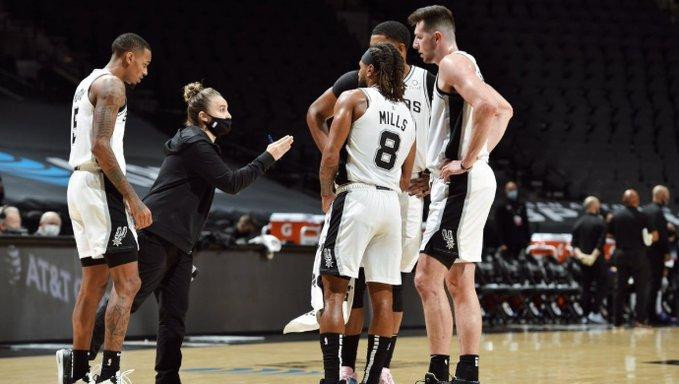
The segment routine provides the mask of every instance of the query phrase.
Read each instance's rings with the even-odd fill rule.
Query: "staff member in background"
[[[505,184],[504,190],[506,199],[503,204],[497,207],[495,213],[495,219],[497,227],[497,231],[500,242],[500,250],[508,256],[512,258],[516,258],[522,250],[526,248],[530,242],[531,234],[527,214],[527,210],[525,202],[520,199],[517,185],[514,181],[510,181]]]
[[[648,307],[649,311],[649,321],[653,323],[659,323],[661,320],[657,311],[657,301],[662,292],[660,292],[665,265],[665,261],[669,259],[669,247],[667,225],[668,224],[663,212],[663,207],[668,204],[670,200],[670,196],[668,188],[661,185],[656,185],[652,191],[652,202],[643,207],[643,211],[648,214],[654,226],[658,232],[658,239],[648,248],[648,258],[650,270],[650,279],[649,283],[650,287],[649,303]]]
[[[633,277],[636,295],[636,325],[643,325],[647,318],[649,266],[646,250],[659,235],[648,216],[639,210],[639,195],[634,189],[627,189],[623,195],[623,203],[625,207],[615,212],[608,226],[608,233],[614,237],[616,242],[617,291],[615,297],[615,325],[620,327],[623,323],[623,316],[624,302],[626,298],[627,284],[629,277]]]
[[[15,207],[11,206],[4,206],[0,208],[0,234],[17,236],[26,235],[27,233],[26,229],[22,225],[22,220],[19,209]]]
[[[187,104],[187,122],[164,147],[166,156],[157,178],[144,202],[154,213],[154,223],[139,233],[139,272],[141,280],[141,287],[134,300],[131,312],[136,311],[148,296],[155,291],[159,304],[159,324],[155,367],[157,384],[180,384],[179,371],[182,356],[180,350],[185,331],[185,316],[188,309],[189,287],[192,269],[192,250],[200,234],[208,215],[216,188],[231,194],[235,194],[250,185],[289,150],[293,142],[293,136],[287,136],[269,145],[265,151],[249,164],[235,171],[231,170],[222,160],[220,148],[214,144],[217,137],[227,135],[231,129],[231,118],[226,100],[214,88],[204,88],[201,83],[192,83],[184,86],[184,99]],[[98,313],[91,346],[90,359],[94,359],[103,339],[104,331],[104,305]]]
[[[586,213],[577,220],[573,228],[571,245],[574,249],[574,255],[580,263],[582,272],[582,279],[581,284],[582,288],[581,305],[588,321],[597,324],[603,324],[607,322],[600,313],[601,305],[606,294],[607,282],[607,273],[603,253],[606,236],[606,226],[603,219],[600,215],[600,203],[597,197],[589,196],[585,200],[583,205]],[[597,289],[592,296],[592,286],[594,282]]]

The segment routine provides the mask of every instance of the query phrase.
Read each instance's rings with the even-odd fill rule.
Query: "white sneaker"
[[[390,369],[388,368],[383,368],[381,374],[379,384],[395,384],[395,382],[392,375],[391,376]]]
[[[130,374],[135,370],[133,369],[129,370],[127,370],[122,372],[122,374],[119,370],[114,377],[109,378],[109,379],[99,383],[100,384],[132,384],[132,383],[131,379],[127,376]]]
[[[340,381],[345,380],[347,384],[358,384],[357,376],[353,369],[350,367],[346,366],[342,366],[340,369]]]
[[[588,316],[588,320],[592,323],[597,324],[606,324],[607,322],[600,313],[590,313]]]
[[[72,364],[72,351],[68,349],[61,349],[56,352],[56,358],[58,374],[58,384],[70,384],[71,380]]]

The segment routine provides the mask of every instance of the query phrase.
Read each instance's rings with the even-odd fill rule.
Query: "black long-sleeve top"
[[[199,127],[189,126],[179,130],[173,138],[166,142],[164,150],[166,155],[157,178],[148,194],[143,200],[153,214],[153,224],[146,230],[166,240],[186,253],[190,253],[202,230],[210,209],[216,188],[231,194],[237,193],[251,184],[275,162],[274,158],[266,151],[247,165],[237,170],[230,169],[221,158],[221,151]]]
[[[527,207],[523,201],[508,201],[497,207],[495,213],[495,219],[497,227],[497,232],[501,245],[505,245],[512,250],[519,250],[526,247],[530,243],[531,237],[531,233],[527,213]]]
[[[654,227],[658,232],[658,241],[654,242],[649,249],[649,254],[660,256],[664,256],[670,252],[669,245],[667,225],[667,220],[664,215],[663,208],[658,204],[653,202],[643,207],[643,212],[648,215]]]
[[[642,232],[645,228],[649,233],[655,230],[654,226],[648,215],[637,208],[626,207],[615,212],[608,226],[608,233],[612,234],[615,238],[617,249],[637,251],[645,251],[647,247],[643,240]]]
[[[606,237],[606,226],[602,217],[598,215],[588,213],[580,217],[576,222],[573,228],[571,245],[575,248],[579,248],[583,253],[590,254],[596,249],[598,249],[602,255]]]

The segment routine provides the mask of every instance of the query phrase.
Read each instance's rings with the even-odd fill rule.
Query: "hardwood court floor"
[[[557,384],[590,383],[648,383],[679,384],[679,328],[654,329],[570,331],[566,332],[508,333],[484,335],[482,342],[481,363],[481,383],[539,383]],[[321,370],[319,345],[314,341],[222,346],[184,349],[183,383],[218,384],[227,383],[318,383]],[[54,356],[0,358],[0,383],[56,383]],[[398,384],[410,384],[421,378],[427,366],[428,349],[425,337],[404,337],[398,341],[392,371]],[[126,351],[122,368],[136,368],[130,379],[135,383],[153,383],[154,350]],[[359,356],[365,356],[366,343],[364,338],[359,347]],[[361,367],[365,359],[359,359],[358,363]]]

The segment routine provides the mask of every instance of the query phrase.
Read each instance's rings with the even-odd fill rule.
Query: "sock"
[[[84,377],[90,370],[88,356],[88,350],[72,350],[72,370],[71,375],[74,382]]]
[[[385,363],[384,367],[386,368],[390,368],[391,361],[393,357],[394,350],[398,335],[393,335],[391,339],[391,343],[390,346]]]
[[[479,355],[461,355],[459,361],[457,365],[455,377],[459,379],[470,381],[478,381],[479,373]]]
[[[103,354],[101,375],[99,377],[97,381],[98,382],[106,381],[110,378],[115,376],[116,372],[120,370],[120,361],[121,351],[112,351],[104,350]]]
[[[439,381],[448,381],[449,377],[449,355],[431,355],[430,358],[429,372],[434,374]]]
[[[340,353],[342,349],[342,335],[337,333],[324,333],[320,335],[320,341],[323,357],[324,373],[325,383],[336,383],[339,381],[340,365]]]
[[[342,366],[350,367],[355,370],[355,365],[357,353],[358,346],[361,335],[359,334],[357,335],[347,335],[343,337],[342,350]]]
[[[369,335],[367,355],[366,362],[366,366],[362,383],[367,384],[378,384],[380,379],[382,369],[383,369],[391,343],[391,337],[386,337],[374,335]]]

